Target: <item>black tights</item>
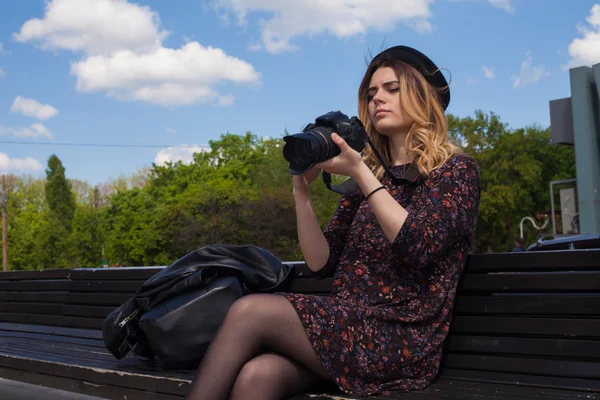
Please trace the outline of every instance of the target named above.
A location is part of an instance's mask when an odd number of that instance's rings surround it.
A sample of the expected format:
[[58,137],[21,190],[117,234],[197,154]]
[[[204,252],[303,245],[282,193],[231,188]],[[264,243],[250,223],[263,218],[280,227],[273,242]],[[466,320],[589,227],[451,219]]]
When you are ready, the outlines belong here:
[[218,332],[203,358],[187,399],[193,400],[260,399],[268,400],[285,399],[303,391],[320,381],[332,380],[318,359],[307,337],[296,311],[286,298],[280,295],[270,294],[251,294],[243,297],[233,304]]

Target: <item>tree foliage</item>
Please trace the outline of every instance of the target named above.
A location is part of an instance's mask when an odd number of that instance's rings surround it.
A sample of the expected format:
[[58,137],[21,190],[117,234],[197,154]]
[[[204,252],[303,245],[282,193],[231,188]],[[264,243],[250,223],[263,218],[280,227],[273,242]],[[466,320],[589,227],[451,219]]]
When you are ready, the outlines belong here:
[[[282,154],[283,140],[279,138],[262,139],[249,132],[244,135],[225,134],[210,143],[210,149],[196,154],[190,163],[174,162],[138,171],[132,175],[94,186],[82,181],[70,180],[59,158],[55,155],[49,157],[45,180],[11,175],[8,209],[9,265],[11,269],[99,267],[105,257],[111,265],[133,266],[168,265],[194,249],[216,243],[253,244],[269,250],[282,260],[300,260],[302,256],[298,243],[291,177]],[[506,251],[512,249],[521,218],[550,210],[549,181],[576,177],[573,148],[549,144],[549,130],[536,126],[510,130],[496,114],[477,111],[473,117],[461,118],[448,114],[449,137],[477,161],[481,171],[482,197],[475,243],[472,250],[477,252]],[[313,203],[321,225],[324,229],[336,207],[340,196],[328,190],[319,177],[311,188]],[[528,243],[533,242],[539,233],[528,224],[525,237]]]

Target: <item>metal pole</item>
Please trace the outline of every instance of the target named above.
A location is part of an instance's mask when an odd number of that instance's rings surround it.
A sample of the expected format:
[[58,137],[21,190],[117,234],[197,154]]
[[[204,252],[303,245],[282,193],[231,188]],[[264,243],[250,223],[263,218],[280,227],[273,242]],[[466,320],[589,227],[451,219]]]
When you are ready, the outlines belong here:
[[1,201],[2,205],[2,253],[3,267],[3,271],[8,271],[8,253],[7,230],[7,211],[6,206],[7,202],[6,187],[5,177],[3,174],[2,187],[2,197]]
[[578,204],[580,228],[580,233],[584,234],[593,233],[600,233],[600,117],[598,111],[599,105],[600,63],[591,67],[579,67],[570,70],[571,95],[573,116],[574,140],[576,159]]
[[552,180],[550,183],[550,189],[551,207],[552,219],[553,235],[553,239],[556,235],[556,225],[555,216],[554,199],[553,186],[554,182]]

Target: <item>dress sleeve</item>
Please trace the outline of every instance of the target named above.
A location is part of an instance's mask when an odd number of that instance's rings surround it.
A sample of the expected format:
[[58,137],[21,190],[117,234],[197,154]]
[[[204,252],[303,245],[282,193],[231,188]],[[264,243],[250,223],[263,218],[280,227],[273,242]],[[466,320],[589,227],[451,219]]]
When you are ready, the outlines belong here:
[[460,240],[466,238],[470,239],[474,233],[478,217],[480,196],[480,177],[479,170],[474,160],[467,156],[461,156],[451,163],[436,177],[436,181],[431,189],[424,194],[421,202],[416,202],[407,208],[408,216],[392,245],[392,249],[402,262],[412,265],[418,268],[422,268],[434,261]]
[[337,268],[341,255],[345,247],[346,243],[354,217],[361,203],[362,194],[341,195],[337,208],[335,212],[323,233],[329,245],[329,258],[323,268],[313,273],[314,277],[319,279],[324,278]]

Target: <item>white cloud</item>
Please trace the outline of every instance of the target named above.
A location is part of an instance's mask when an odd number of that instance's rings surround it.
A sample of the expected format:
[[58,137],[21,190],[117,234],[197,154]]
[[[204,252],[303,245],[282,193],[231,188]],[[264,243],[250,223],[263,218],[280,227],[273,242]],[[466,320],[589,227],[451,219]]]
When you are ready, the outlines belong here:
[[169,127],[165,127],[165,129],[168,133],[172,134],[176,134],[177,132],[173,129]]
[[105,91],[109,96],[122,100],[140,100],[162,105],[180,105],[191,104],[199,101],[232,104],[232,95],[221,95],[212,87],[222,82],[252,84],[260,82],[261,77],[249,63],[228,55],[221,49],[203,46],[196,42],[190,42],[177,49],[173,49],[162,47],[150,53],[140,54],[128,50],[118,51],[109,56],[97,55],[71,64],[71,73],[77,77],[77,90],[84,92]]
[[16,137],[45,137],[49,139],[53,137],[52,133],[41,123],[34,123],[28,127],[22,128],[11,128],[0,126],[0,136],[5,135]]
[[484,76],[489,79],[493,79],[492,80],[496,78],[496,76],[492,68],[489,68],[484,66],[482,69]]
[[10,158],[7,154],[0,152],[0,171],[7,172],[18,170],[19,171],[39,171],[43,169],[43,165],[38,161],[31,157],[23,158]]
[[142,101],[164,106],[187,105],[199,102],[209,102],[219,105],[231,105],[235,98],[230,94],[220,94],[215,87],[222,83],[249,84],[260,83],[261,77],[251,64],[227,54],[221,49],[204,46],[195,41],[189,41],[178,49],[163,47],[163,41],[169,34],[160,28],[159,15],[148,7],[130,3],[126,0],[50,0],[43,18],[28,20],[14,36],[19,42],[40,41],[42,49],[63,49],[85,53],[84,57],[71,63],[71,74],[75,76],[77,90],[81,92],[103,92],[109,97],[124,101]]
[[503,9],[505,11],[511,13],[515,11],[515,9],[511,2],[511,0],[488,0],[491,5],[497,8]]
[[55,108],[48,104],[42,104],[38,101],[34,99],[26,98],[21,96],[17,96],[14,101],[9,112],[14,113],[19,112],[26,116],[35,118],[41,120],[46,120],[54,117],[58,115],[59,111]]
[[235,100],[235,97],[231,95],[228,95],[224,96],[219,96],[218,101],[218,105],[223,106],[227,106],[233,104]]
[[0,69],[0,77],[5,76],[5,73],[3,69],[1,67]]
[[0,41],[0,55],[3,51],[3,45]]
[[[215,0],[214,5],[217,12],[231,13],[236,16],[238,25],[247,26],[247,15],[253,12],[268,15],[266,19],[261,19],[260,24],[261,34],[260,47],[271,53],[297,50],[297,46],[291,43],[292,39],[299,36],[311,36],[326,33],[339,38],[345,38],[357,35],[363,35],[372,30],[389,30],[401,21],[421,33],[431,31],[432,27],[429,21],[431,14],[429,7],[433,0],[370,0],[301,1],[261,0]],[[258,44],[254,43],[249,46],[253,49],[259,49]]]
[[418,20],[414,22],[415,23],[410,25],[417,31],[417,32],[422,34],[429,33],[433,31],[433,28],[429,20],[423,19],[422,20]]
[[516,88],[520,86],[537,83],[540,79],[551,74],[544,66],[532,66],[532,58],[529,52],[527,52],[525,61],[522,62],[519,76],[512,77],[513,83],[513,87]]
[[117,50],[128,50],[144,52],[154,50],[160,46],[163,39],[167,37],[168,32],[159,28],[159,16],[147,6],[141,6],[129,3],[125,0],[51,0],[46,5],[45,16],[41,19],[35,18],[25,21],[19,33],[12,34],[17,41],[24,42],[34,41],[39,42],[42,49],[51,50],[64,49],[74,51],[83,51],[88,54],[109,54]]
[[466,82],[470,85],[474,85],[478,83],[478,80],[473,78],[467,78]]
[[590,14],[587,18],[588,26],[581,26],[577,28],[582,36],[573,40],[568,47],[568,51],[571,58],[567,65],[563,67],[564,69],[573,68],[581,66],[590,66],[600,62],[600,5],[596,4],[591,9]]
[[158,165],[164,165],[168,162],[174,162],[181,161],[185,164],[190,164],[193,160],[193,154],[203,152],[210,152],[211,150],[209,147],[195,146],[196,145],[188,147],[170,147],[163,149],[159,151],[155,158],[154,163]]

